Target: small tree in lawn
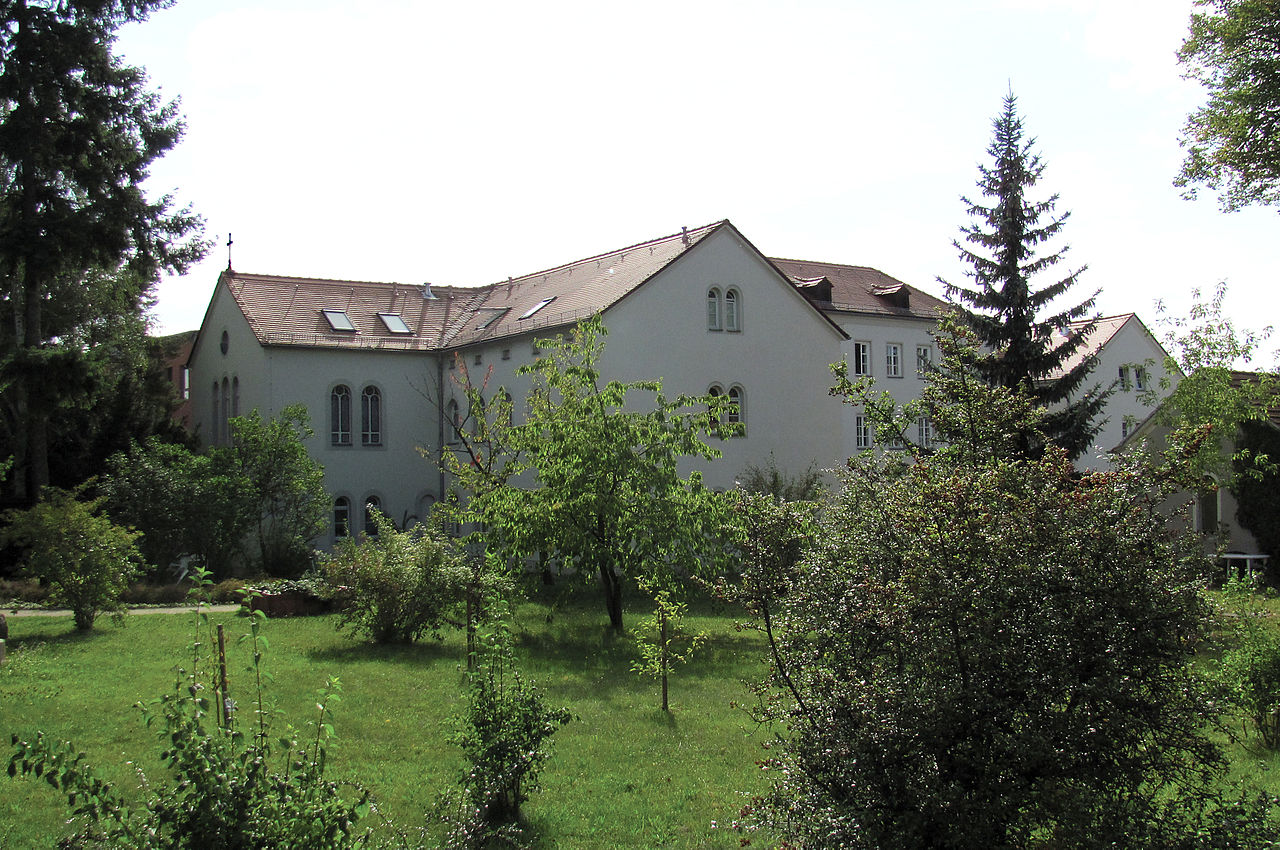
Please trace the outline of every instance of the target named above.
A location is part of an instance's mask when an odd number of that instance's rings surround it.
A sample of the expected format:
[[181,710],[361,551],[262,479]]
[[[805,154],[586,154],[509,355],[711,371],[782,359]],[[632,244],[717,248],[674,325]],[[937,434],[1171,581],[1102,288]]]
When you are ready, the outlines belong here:
[[642,580],[641,585],[654,598],[655,608],[653,615],[643,620],[636,633],[636,641],[642,657],[631,665],[633,670],[641,675],[657,678],[661,685],[661,711],[669,712],[669,675],[673,668],[688,661],[699,646],[708,637],[705,632],[690,634],[683,631],[682,626],[688,606],[684,601],[674,598],[672,588],[659,585],[653,580]]
[[7,527],[0,535],[3,543],[23,548],[26,571],[50,589],[50,602],[68,606],[73,612],[75,628],[80,631],[90,630],[99,611],[121,611],[119,597],[140,571],[140,556],[135,543],[141,534],[116,525],[101,512],[101,500],[82,502],[72,493],[55,488],[45,488],[40,501],[29,510],[5,512]]
[[[1095,421],[1110,391],[1097,386],[1085,387],[1095,359],[1088,355],[1071,364],[1093,327],[1093,322],[1073,326],[1069,323],[1085,319],[1093,310],[1096,294],[1073,306],[1048,313],[1051,304],[1075,285],[1084,267],[1040,288],[1033,288],[1033,279],[1062,262],[1067,249],[1038,255],[1037,248],[1058,236],[1069,214],[1054,215],[1057,195],[1034,201],[1028,194],[1042,176],[1045,167],[1033,149],[1034,140],[1026,139],[1013,94],[1005,97],[1003,111],[993,122],[993,140],[987,151],[993,164],[980,167],[979,190],[989,203],[962,199],[975,223],[961,228],[965,244],[954,242],[961,258],[968,266],[969,287],[942,282],[987,350],[976,359],[979,373],[988,383],[1021,392],[1049,411],[1042,428],[1042,438],[1065,449],[1073,459],[1084,452],[1102,424]],[[1030,455],[1043,447],[1026,443],[1021,450]]]
[[[681,478],[677,466],[685,458],[712,459],[720,454],[706,441],[709,436],[732,436],[738,426],[725,422],[729,401],[715,396],[665,398],[657,381],[602,382],[596,365],[603,351],[605,329],[598,316],[577,325],[569,336],[537,341],[544,355],[519,370],[533,380],[523,423],[514,423],[509,403],[484,417],[480,444],[457,428],[458,449],[445,451],[443,463],[471,499],[461,506],[463,518],[485,522],[487,543],[518,562],[535,556],[553,560],[600,580],[612,629],[623,630],[622,595],[624,581],[656,573],[691,572],[717,554],[714,542],[719,523],[719,506],[715,495],[703,487],[699,473]],[[487,410],[491,403],[477,396],[471,410]],[[652,405],[636,403],[639,392],[652,394]],[[484,455],[483,445],[497,447],[502,456]],[[532,477],[525,487],[517,475],[526,472]]]

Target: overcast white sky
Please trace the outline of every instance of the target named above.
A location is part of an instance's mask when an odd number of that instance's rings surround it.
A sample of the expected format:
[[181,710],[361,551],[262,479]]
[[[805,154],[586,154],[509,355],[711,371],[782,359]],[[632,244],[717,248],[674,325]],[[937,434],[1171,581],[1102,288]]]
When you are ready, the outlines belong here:
[[1181,77],[1174,55],[1187,30],[1192,0],[723,0],[415,2],[411,0],[182,0],[121,33],[119,51],[145,68],[165,97],[180,97],[187,122],[186,140],[153,169],[153,192],[170,192],[202,214],[218,245],[203,265],[159,288],[158,331],[198,328],[233,234],[237,270],[272,274],[463,285],[494,282],[728,217],[766,255],[869,265],[939,295],[937,277],[964,280],[951,242],[966,219],[960,195],[971,194],[1002,96],[1011,85],[1048,169],[1038,191],[1059,194],[1072,263],[1089,266],[1077,293],[1100,288],[1099,309],[1106,314],[1135,311],[1153,324],[1155,299],[1185,310],[1191,289],[1228,281],[1228,310],[1239,327],[1270,325],[1280,305],[1280,215],[1265,207],[1224,215],[1210,192],[1189,203],[1172,184],[1181,162],[1178,130],[1203,93]]

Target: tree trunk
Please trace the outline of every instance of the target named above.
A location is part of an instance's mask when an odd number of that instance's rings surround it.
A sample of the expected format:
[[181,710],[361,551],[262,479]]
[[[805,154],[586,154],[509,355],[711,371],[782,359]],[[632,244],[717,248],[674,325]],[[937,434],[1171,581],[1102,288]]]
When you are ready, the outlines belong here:
[[666,609],[660,609],[660,661],[662,704],[662,712],[669,712],[668,689],[668,625]]
[[624,631],[622,609],[622,586],[621,577],[615,574],[611,566],[606,564],[600,566],[599,573],[605,597],[606,607],[609,615],[611,629],[620,634]]

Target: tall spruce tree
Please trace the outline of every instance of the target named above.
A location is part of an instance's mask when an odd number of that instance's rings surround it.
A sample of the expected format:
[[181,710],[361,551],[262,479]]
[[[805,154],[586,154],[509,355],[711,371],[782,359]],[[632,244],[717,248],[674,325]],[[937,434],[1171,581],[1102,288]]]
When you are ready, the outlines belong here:
[[[1044,437],[1076,458],[1084,452],[1103,423],[1096,421],[1110,389],[1084,386],[1095,364],[1093,356],[1077,356],[1096,322],[1090,319],[1097,293],[1069,308],[1053,311],[1049,305],[1076,283],[1085,266],[1037,290],[1031,284],[1034,277],[1059,265],[1068,248],[1038,256],[1037,247],[1058,236],[1070,213],[1055,214],[1057,194],[1040,201],[1027,197],[1045,170],[1032,140],[1026,138],[1013,93],[1006,95],[1001,113],[993,121],[993,139],[987,151],[993,163],[979,166],[978,187],[987,204],[962,198],[974,223],[960,227],[964,238],[953,243],[969,269],[970,287],[939,280],[985,348],[977,360],[978,371],[990,384],[1024,392],[1047,411]],[[1022,452],[1031,456],[1043,449],[1043,442],[1027,433],[1022,440]]]
[[[141,21],[172,0],[0,0],[0,320],[0,359],[7,444],[0,449],[15,460],[7,495],[16,500],[32,500],[49,480],[49,421],[64,401],[64,389],[84,384],[83,350],[66,341],[74,335],[78,306],[103,300],[95,288],[101,280],[142,282],[125,300],[125,309],[141,313],[147,291],[162,268],[181,272],[205,251],[200,220],[186,209],[175,210],[168,195],[152,201],[142,189],[151,164],[176,144],[184,128],[175,103],[165,103],[147,86],[144,71],[124,64],[113,52],[116,31],[125,23]],[[128,269],[129,275],[98,274]]]

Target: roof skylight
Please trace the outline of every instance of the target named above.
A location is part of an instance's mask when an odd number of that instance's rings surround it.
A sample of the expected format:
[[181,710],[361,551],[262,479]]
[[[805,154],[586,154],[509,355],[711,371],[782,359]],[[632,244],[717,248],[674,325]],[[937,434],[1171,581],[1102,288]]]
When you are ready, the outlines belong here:
[[379,317],[390,333],[397,334],[411,334],[412,330],[408,326],[399,314],[389,313],[378,313]]
[[477,329],[483,329],[492,325],[508,311],[505,309],[500,309],[496,310],[481,310],[482,314],[488,314],[477,327]]
[[523,320],[531,317],[540,311],[550,303],[555,300],[555,296],[542,300],[518,317],[518,320]]
[[322,313],[328,322],[332,330],[336,331],[353,332],[357,330],[345,312],[341,310],[327,309],[322,309]]

